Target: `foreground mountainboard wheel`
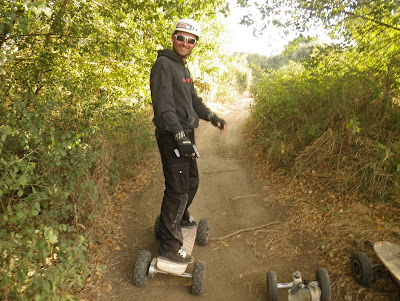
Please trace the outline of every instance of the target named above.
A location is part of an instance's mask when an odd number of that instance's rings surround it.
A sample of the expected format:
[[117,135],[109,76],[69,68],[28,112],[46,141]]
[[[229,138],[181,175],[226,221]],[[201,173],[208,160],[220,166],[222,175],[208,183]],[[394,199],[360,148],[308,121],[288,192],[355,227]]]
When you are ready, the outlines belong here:
[[366,254],[362,252],[359,251],[352,254],[350,258],[351,266],[353,274],[354,277],[359,284],[366,287],[370,285],[373,279],[373,267],[370,260]]
[[268,301],[277,301],[278,299],[278,287],[277,282],[276,273],[272,271],[268,271],[267,274],[267,287]]
[[355,278],[358,283],[363,286],[369,286],[372,282],[374,278],[374,269],[381,268],[386,268],[389,272],[393,280],[400,286],[400,245],[389,241],[379,241],[375,243],[373,247],[376,254],[381,263],[372,264],[369,258],[365,253],[361,252],[356,252],[352,254],[350,258],[352,271]]
[[[193,295],[202,295],[204,288],[206,265],[203,261],[195,261],[192,274],[185,272],[187,268],[188,264],[180,264],[161,258],[155,258],[151,259],[151,253],[148,251],[141,251],[138,256],[135,265],[133,276],[133,281],[136,286],[144,286],[148,277],[154,277],[156,273],[171,274],[176,276],[192,278],[192,284],[191,291]],[[182,228],[183,242],[182,249],[189,255],[191,255],[195,241],[200,245],[203,246],[207,245],[209,240],[209,224],[207,219],[201,219],[199,223],[195,226]],[[156,238],[159,238],[158,234],[160,221],[158,216],[155,222],[154,233]]]

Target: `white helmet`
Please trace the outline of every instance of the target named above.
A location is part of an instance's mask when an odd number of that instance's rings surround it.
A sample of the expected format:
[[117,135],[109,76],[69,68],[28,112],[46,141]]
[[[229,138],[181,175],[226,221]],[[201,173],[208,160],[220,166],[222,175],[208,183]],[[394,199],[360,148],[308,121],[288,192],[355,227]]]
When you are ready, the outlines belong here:
[[176,31],[180,31],[190,33],[200,38],[200,25],[195,21],[191,19],[179,19],[175,25],[174,28],[174,32]]

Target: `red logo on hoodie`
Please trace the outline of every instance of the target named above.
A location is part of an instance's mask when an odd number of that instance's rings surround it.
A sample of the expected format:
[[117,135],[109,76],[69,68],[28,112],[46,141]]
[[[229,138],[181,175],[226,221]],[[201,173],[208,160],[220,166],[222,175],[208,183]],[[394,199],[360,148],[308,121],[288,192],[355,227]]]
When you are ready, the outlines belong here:
[[184,78],[182,79],[183,83],[190,83],[191,82],[191,78],[185,78],[187,79]]

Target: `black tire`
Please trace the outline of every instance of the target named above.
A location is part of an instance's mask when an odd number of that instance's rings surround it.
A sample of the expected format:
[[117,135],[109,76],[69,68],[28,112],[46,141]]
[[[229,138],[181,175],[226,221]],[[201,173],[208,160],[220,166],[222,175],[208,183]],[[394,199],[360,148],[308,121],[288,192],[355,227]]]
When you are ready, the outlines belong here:
[[275,272],[271,271],[268,271],[266,275],[267,285],[267,289],[268,301],[277,301],[278,299],[278,291],[277,280]]
[[208,244],[209,240],[209,223],[207,219],[201,219],[198,225],[197,229],[196,240],[197,244],[201,246],[205,246]]
[[193,274],[192,279],[192,284],[191,291],[193,295],[201,295],[203,294],[205,278],[206,269],[206,265],[204,262],[200,261],[196,261],[194,264]]
[[356,252],[352,254],[350,258],[352,271],[355,278],[358,283],[363,286],[369,286],[371,283],[373,279],[373,268],[370,260],[366,254],[362,252]]
[[160,240],[159,228],[160,226],[160,216],[157,216],[156,221],[155,219],[154,233],[156,240]]
[[331,287],[329,275],[326,269],[321,267],[317,269],[316,274],[316,280],[318,281],[321,292],[320,301],[326,301],[330,300],[331,296]]
[[149,251],[141,251],[138,255],[136,261],[133,274],[133,281],[136,286],[144,286],[147,280],[149,268],[152,259],[151,254]]

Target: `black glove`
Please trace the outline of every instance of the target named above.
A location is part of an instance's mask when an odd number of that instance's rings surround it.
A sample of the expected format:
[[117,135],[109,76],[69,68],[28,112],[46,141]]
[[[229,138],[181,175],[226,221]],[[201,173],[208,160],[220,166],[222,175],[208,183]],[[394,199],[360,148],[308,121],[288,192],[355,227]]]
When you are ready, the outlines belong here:
[[193,153],[195,153],[195,151],[193,147],[193,145],[189,138],[187,138],[184,132],[181,132],[174,135],[174,137],[181,157],[182,156],[192,156]]
[[[226,123],[224,120],[219,118],[215,113],[211,112],[208,116],[209,121],[215,126],[216,126],[220,129],[223,129]],[[219,122],[219,127],[218,125]]]

